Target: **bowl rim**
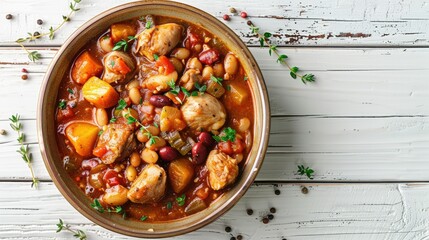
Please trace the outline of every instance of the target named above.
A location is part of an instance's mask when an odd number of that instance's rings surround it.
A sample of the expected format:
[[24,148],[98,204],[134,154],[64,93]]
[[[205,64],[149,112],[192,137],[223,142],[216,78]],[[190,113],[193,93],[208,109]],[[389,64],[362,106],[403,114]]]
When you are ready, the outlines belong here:
[[[52,60],[47,70],[40,88],[37,106],[37,132],[41,154],[45,165],[51,178],[59,191],[68,202],[81,214],[91,221],[104,228],[114,232],[129,236],[159,238],[176,236],[191,232],[203,227],[213,222],[232,208],[243,196],[253,183],[257,175],[261,168],[267,149],[270,130],[270,124],[271,118],[268,94],[265,82],[263,76],[259,67],[251,52],[235,32],[212,15],[200,9],[183,3],[163,0],[147,0],[122,4],[109,9],[98,14],[87,21],[72,33],[62,45]],[[235,185],[234,188],[240,188],[228,199],[217,209],[200,219],[192,225],[176,229],[173,231],[154,232],[135,230],[125,226],[115,226],[105,223],[105,219],[92,211],[79,207],[81,201],[76,197],[62,179],[63,177],[56,173],[56,168],[53,160],[50,160],[49,154],[46,150],[44,137],[49,133],[44,132],[43,111],[47,88],[52,79],[52,73],[55,68],[56,63],[63,54],[65,50],[73,41],[77,37],[89,26],[96,23],[105,17],[116,12],[132,8],[137,8],[150,5],[161,5],[171,7],[177,7],[209,19],[218,27],[224,31],[237,43],[242,51],[243,56],[249,57],[247,60],[252,67],[256,76],[255,83],[260,94],[262,110],[261,123],[262,132],[259,144],[260,145],[255,154],[255,162],[252,170],[249,174],[245,179],[242,185]]]

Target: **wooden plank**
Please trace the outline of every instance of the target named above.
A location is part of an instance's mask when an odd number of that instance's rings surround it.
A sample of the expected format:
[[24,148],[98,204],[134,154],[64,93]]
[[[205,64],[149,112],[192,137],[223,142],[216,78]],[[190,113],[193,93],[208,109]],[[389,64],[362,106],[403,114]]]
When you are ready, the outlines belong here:
[[[352,240],[367,239],[425,239],[429,237],[428,227],[429,189],[429,184],[282,184],[277,187],[282,192],[278,196],[274,194],[273,185],[254,185],[231,211],[213,223],[195,232],[173,239],[229,239],[230,235],[224,231],[225,226],[232,226],[234,236],[239,234],[243,235],[244,239],[304,239],[348,239]],[[71,239],[71,235],[67,233],[55,234],[57,219],[61,218],[66,222],[85,231],[90,239],[131,239],[106,230],[92,223],[77,212],[60,194],[52,183],[42,183],[40,190],[31,190],[28,183],[6,182],[0,182],[0,239],[29,239],[38,240],[50,238],[61,239]],[[263,224],[260,219],[266,215],[271,207],[275,207],[277,211],[274,215],[274,219],[268,224]],[[301,194],[301,186],[307,186],[309,194]],[[254,209],[254,214],[250,217],[246,213],[247,208]]]
[[[227,2],[202,0],[198,1],[182,0],[181,2],[193,5],[221,19],[224,13],[228,13],[230,7],[234,7],[239,11],[247,11],[249,19],[243,19],[237,16],[226,24],[232,29],[249,45],[258,45],[257,39],[252,36],[246,22],[250,19],[264,31],[275,33],[274,41],[279,45],[330,46],[429,46],[429,31],[427,27],[429,23],[429,6],[425,0],[377,0],[367,1],[353,0],[345,2],[341,1],[323,1],[315,2],[311,0],[294,1],[290,0],[273,0],[263,3],[256,1],[236,0]],[[6,20],[4,17],[0,18],[0,24],[4,33],[0,37],[0,45],[14,45],[13,41],[21,37],[25,37],[28,32],[48,32],[49,26],[56,26],[60,23],[62,15],[66,15],[69,11],[67,2],[44,0],[29,0],[25,1],[3,0],[0,16],[4,16],[9,13],[14,15],[13,20]],[[87,0],[78,5],[81,9],[64,28],[57,33],[54,40],[43,39],[34,43],[41,45],[61,45],[69,35],[85,22],[94,16],[110,8],[131,1],[129,0],[107,0],[103,1]],[[41,26],[36,24],[36,19],[43,19],[45,23]]]
[[[429,96],[429,83],[426,76],[429,75],[429,66],[426,60],[429,56],[429,48],[419,49],[345,49],[325,48],[321,49],[313,48],[282,48],[281,51],[291,56],[290,64],[300,66],[303,70],[313,72],[317,78],[317,83],[304,85],[298,80],[293,80],[286,69],[275,62],[274,58],[270,57],[265,49],[251,48],[252,52],[260,65],[268,88],[273,116],[296,115],[347,116],[366,116],[429,115],[429,108],[425,107]],[[25,119],[34,119],[36,115],[36,104],[40,87],[44,73],[56,50],[40,50],[43,57],[42,61],[29,64],[26,53],[19,49],[0,48],[0,96],[9,101],[0,101],[0,120],[5,120],[12,114],[19,112]],[[26,68],[30,72],[28,81],[21,80],[21,68]]]
[[[298,164],[302,164],[312,167],[315,171],[315,181],[425,181],[429,180],[427,173],[429,169],[427,162],[429,137],[429,117],[400,117],[378,118],[335,118],[313,117],[273,117],[269,147],[264,164],[257,178],[258,181],[306,181],[307,179],[296,174]],[[30,175],[25,164],[20,158],[19,154],[15,152],[18,147],[16,141],[16,133],[10,132],[5,136],[0,136],[0,162],[8,162],[8,168],[0,168],[0,180],[6,180],[29,179]],[[44,167],[37,142],[35,120],[22,121],[26,135],[26,143],[30,143],[30,150],[33,155],[35,172],[38,177],[44,180],[49,180],[50,178]],[[0,128],[8,128],[8,121],[0,121]]]

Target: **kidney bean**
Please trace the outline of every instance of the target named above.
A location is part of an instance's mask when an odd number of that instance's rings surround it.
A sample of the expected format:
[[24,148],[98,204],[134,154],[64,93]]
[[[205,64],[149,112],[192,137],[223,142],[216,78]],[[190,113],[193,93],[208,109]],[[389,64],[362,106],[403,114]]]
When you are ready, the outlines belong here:
[[159,154],[161,158],[165,161],[172,161],[179,157],[179,155],[178,151],[174,148],[168,146],[164,146],[159,150]]
[[206,147],[211,148],[212,148],[216,145],[216,141],[215,141],[210,133],[206,132],[201,132],[198,137],[197,139],[198,141],[203,143]]
[[196,143],[192,149],[192,162],[195,164],[201,164],[205,162],[209,152],[208,151],[207,147],[201,142]]
[[161,108],[165,106],[168,106],[172,104],[172,102],[168,97],[161,95],[154,95],[150,97],[149,101],[152,105],[156,107]]
[[199,54],[199,58],[200,62],[201,62],[207,65],[211,65],[215,62],[219,60],[219,52],[214,49],[209,49],[204,51]]

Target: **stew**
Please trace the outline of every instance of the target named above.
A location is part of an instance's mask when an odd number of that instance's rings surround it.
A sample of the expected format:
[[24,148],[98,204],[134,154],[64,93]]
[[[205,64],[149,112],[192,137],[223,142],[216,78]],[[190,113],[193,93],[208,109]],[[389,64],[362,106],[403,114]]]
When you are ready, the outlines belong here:
[[252,145],[253,113],[252,97],[247,76],[239,60],[220,39],[201,27],[178,19],[150,15],[114,24],[101,35],[89,41],[74,60],[67,75],[62,80],[59,90],[56,120],[58,145],[65,168],[77,185],[94,202],[93,207],[97,210],[118,212],[128,219],[155,222],[178,219],[203,210],[233,186],[243,168]]

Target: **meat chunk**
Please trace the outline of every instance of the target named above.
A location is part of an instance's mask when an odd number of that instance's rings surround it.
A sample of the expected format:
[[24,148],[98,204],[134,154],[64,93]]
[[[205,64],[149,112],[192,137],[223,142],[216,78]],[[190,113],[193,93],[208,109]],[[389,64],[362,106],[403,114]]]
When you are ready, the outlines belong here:
[[121,83],[126,80],[130,79],[135,68],[135,64],[129,55],[125,53],[118,51],[112,51],[104,57],[103,61],[104,65],[104,73],[102,79],[109,83]]
[[146,88],[150,90],[154,93],[156,94],[162,92],[164,92],[171,89],[168,84],[171,81],[177,82],[176,81],[178,77],[178,72],[174,71],[166,75],[161,74],[152,76],[146,79],[145,79],[144,83]]
[[203,94],[200,93],[198,96],[194,96],[187,98],[186,102],[182,105],[181,109],[183,118],[190,128],[197,131],[208,131],[217,130],[221,128],[224,124],[226,120],[226,112],[224,107],[220,101],[214,97],[207,93]]
[[237,161],[224,153],[217,150],[212,150],[209,155],[206,164],[209,174],[208,178],[209,178],[210,187],[214,190],[219,190],[224,188],[228,185],[234,183],[238,175],[239,170],[238,166]]
[[166,186],[166,181],[167,177],[164,169],[156,164],[150,164],[144,167],[137,179],[133,183],[127,195],[128,199],[135,203],[142,203],[140,204],[158,202],[163,196],[165,192]]
[[142,32],[138,34],[137,50],[140,54],[145,56],[153,61],[154,59],[153,55],[156,54],[160,56],[165,55],[173,49],[179,42],[185,27],[175,23],[169,23],[160,25],[147,29]]
[[189,91],[191,91],[194,87],[195,83],[201,84],[202,82],[202,77],[200,71],[196,69],[188,69],[183,75],[180,79],[179,84]]
[[122,159],[130,155],[136,147],[136,143],[133,132],[133,128],[131,125],[119,123],[109,123],[106,129],[100,136],[97,144],[97,148],[105,147],[107,151],[104,155],[100,157],[104,164],[110,164],[114,162],[119,159]]

